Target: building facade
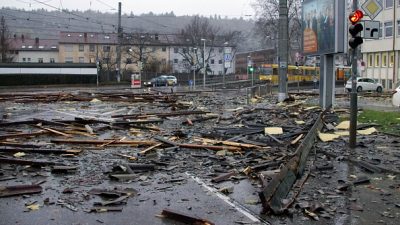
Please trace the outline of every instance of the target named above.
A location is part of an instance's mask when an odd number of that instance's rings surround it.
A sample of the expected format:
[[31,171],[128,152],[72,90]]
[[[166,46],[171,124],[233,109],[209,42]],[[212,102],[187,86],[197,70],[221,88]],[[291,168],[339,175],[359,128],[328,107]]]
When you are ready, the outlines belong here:
[[9,42],[13,51],[13,62],[26,63],[59,63],[58,50],[59,50],[58,45],[58,39],[41,39],[37,38],[33,39],[27,39],[23,36],[19,37],[16,36]]
[[[383,9],[374,20],[380,22],[379,40],[364,40],[361,49],[363,60],[361,67],[361,76],[371,78],[377,80],[382,83],[385,89],[389,90],[393,89],[395,84],[400,81],[400,6],[400,0],[381,0],[381,2]],[[365,1],[363,0],[359,2],[362,5]]]

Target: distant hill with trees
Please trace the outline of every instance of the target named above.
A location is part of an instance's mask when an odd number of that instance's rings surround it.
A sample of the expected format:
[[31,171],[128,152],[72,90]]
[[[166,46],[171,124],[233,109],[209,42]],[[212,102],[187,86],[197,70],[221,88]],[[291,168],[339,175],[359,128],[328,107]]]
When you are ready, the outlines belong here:
[[[107,13],[96,11],[80,11],[76,10],[50,11],[43,9],[28,11],[21,9],[5,7],[0,9],[0,14],[4,16],[7,25],[11,35],[21,36],[22,34],[27,38],[57,39],[59,31],[84,32],[92,32],[117,33],[118,16],[117,13]],[[172,12],[160,14],[149,13],[137,15],[132,13],[122,15],[121,21],[124,33],[148,33],[171,34],[180,34],[195,16],[177,16]],[[239,51],[245,51],[266,48],[262,46],[259,36],[254,35],[255,25],[254,21],[241,18],[229,18],[216,15],[208,17],[201,17],[209,19],[209,24],[224,32],[233,32],[238,31],[242,36],[241,41],[237,46]]]

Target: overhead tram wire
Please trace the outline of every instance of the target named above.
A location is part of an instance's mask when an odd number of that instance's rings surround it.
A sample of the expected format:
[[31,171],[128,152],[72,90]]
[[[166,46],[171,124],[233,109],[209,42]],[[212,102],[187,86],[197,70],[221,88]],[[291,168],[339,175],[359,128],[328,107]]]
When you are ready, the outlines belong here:
[[112,10],[116,10],[116,8],[115,8],[110,5],[99,0],[95,0],[98,2],[108,7]]
[[[86,29],[95,29],[94,27],[78,25],[74,25],[63,23],[61,23],[57,22],[56,24],[49,22],[36,19],[28,18],[19,17],[5,13],[2,13],[5,15],[11,17],[11,18],[16,20],[17,19],[25,21],[33,22],[37,22],[44,23],[48,25],[56,28],[60,28],[59,25],[64,26],[65,26],[66,29],[70,29],[71,27],[75,28]],[[98,24],[101,25],[103,24]],[[103,27],[102,29],[104,29]]]

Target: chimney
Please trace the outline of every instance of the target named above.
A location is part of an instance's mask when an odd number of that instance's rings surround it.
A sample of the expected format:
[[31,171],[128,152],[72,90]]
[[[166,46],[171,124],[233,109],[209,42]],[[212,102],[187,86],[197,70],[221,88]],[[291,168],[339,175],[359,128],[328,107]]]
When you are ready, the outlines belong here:
[[159,40],[158,34],[155,34],[155,40]]
[[84,41],[87,42],[87,33],[85,31],[84,36]]
[[37,36],[35,39],[35,45],[39,45],[39,38]]
[[21,39],[23,43],[25,39],[23,38],[25,38],[23,34],[22,33],[21,38]]

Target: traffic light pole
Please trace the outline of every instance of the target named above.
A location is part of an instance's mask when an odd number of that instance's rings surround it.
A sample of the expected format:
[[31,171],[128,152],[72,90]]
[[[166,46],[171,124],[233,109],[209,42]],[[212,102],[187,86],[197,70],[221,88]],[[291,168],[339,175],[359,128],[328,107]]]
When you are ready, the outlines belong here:
[[[351,79],[352,87],[350,95],[350,120],[349,141],[349,147],[351,148],[355,148],[356,146],[356,141],[357,119],[357,112],[358,110],[357,95],[357,52],[358,48],[357,47],[353,49],[352,54],[352,72]],[[358,6],[358,0],[353,0],[353,11],[357,10]]]

